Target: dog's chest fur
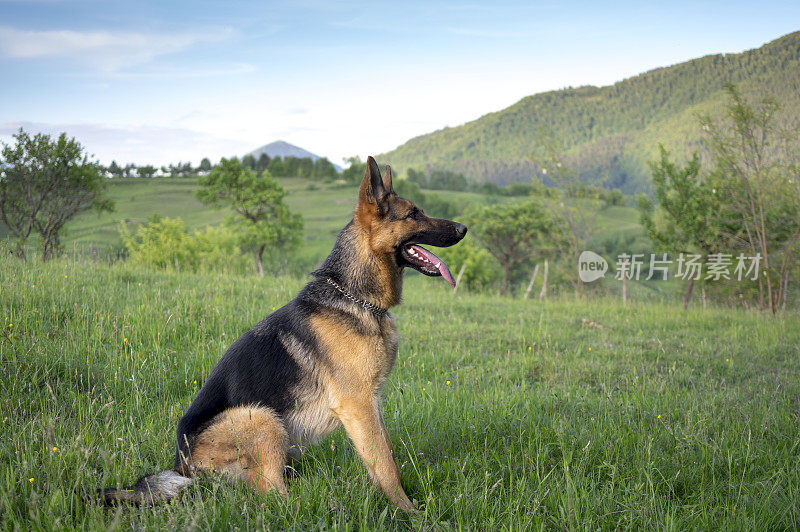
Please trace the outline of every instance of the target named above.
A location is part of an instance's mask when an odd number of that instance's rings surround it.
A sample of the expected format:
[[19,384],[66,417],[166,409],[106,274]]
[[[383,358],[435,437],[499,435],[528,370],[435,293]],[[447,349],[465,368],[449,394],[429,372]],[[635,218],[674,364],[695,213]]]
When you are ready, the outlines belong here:
[[280,340],[286,350],[303,370],[304,380],[294,389],[294,405],[283,415],[292,445],[306,446],[314,443],[337,428],[340,424],[333,412],[342,402],[352,398],[378,398],[395,363],[398,351],[398,334],[392,318],[387,315],[378,320],[372,319],[366,320],[357,328],[346,322],[325,314],[318,314],[310,317],[309,324],[318,342],[315,347],[304,344],[291,334],[286,333],[280,334]]

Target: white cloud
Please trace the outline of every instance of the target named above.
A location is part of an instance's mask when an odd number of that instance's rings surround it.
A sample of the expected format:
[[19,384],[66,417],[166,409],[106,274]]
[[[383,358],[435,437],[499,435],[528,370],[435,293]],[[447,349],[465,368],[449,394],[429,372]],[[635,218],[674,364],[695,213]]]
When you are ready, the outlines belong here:
[[249,143],[222,137],[189,129],[151,126],[111,126],[100,124],[56,124],[20,121],[0,123],[0,141],[9,143],[14,139],[10,137],[22,127],[28,133],[43,133],[56,136],[65,131],[69,137],[74,137],[84,146],[88,153],[93,155],[106,165],[115,159],[118,163],[129,163],[163,165],[171,162],[190,161],[197,164],[203,156],[215,161],[224,156],[241,155],[253,148]]
[[170,33],[164,34],[128,32],[56,30],[25,30],[7,27],[0,27],[0,52],[7,57],[21,59],[31,59],[51,57],[69,57],[105,71],[115,71],[127,66],[148,62],[157,56],[178,52],[201,42],[213,42],[229,38],[233,32],[228,29],[211,31],[204,33]]

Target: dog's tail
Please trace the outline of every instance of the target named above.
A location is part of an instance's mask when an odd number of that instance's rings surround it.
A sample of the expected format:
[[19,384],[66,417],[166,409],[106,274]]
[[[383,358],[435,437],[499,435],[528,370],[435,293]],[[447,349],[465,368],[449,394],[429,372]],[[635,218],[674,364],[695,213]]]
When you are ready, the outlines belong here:
[[171,499],[195,481],[195,479],[184,476],[174,470],[167,470],[140,478],[133,486],[122,488],[107,488],[98,490],[97,495],[105,505],[111,505],[125,502],[130,503],[147,505],[163,503]]

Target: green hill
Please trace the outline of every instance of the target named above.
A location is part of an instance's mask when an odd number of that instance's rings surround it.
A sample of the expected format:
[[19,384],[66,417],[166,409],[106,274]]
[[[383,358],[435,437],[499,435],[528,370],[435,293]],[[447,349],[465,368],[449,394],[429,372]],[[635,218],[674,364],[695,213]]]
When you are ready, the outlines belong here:
[[699,112],[717,114],[725,100],[724,83],[737,83],[746,95],[771,94],[791,117],[800,117],[800,32],[795,32],[756,49],[737,54],[711,55],[664,68],[659,68],[605,87],[585,86],[531,95],[507,108],[457,127],[447,128],[415,138],[379,158],[401,169],[448,169],[462,172],[470,178],[503,184],[515,180],[528,181],[535,169],[528,157],[535,153],[543,130],[561,140],[569,163],[580,171],[584,181],[595,182],[605,178],[605,185],[630,193],[649,189],[650,180],[647,161],[653,159],[659,142],[681,154],[699,146],[700,134],[695,114]]

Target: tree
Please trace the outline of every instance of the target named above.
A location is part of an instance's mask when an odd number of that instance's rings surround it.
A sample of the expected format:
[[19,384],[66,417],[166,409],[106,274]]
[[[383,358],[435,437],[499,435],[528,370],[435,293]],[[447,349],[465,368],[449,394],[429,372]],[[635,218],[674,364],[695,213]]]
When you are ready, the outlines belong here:
[[278,177],[283,177],[287,175],[283,161],[282,157],[276,156],[270,160],[268,166],[268,170],[270,175]]
[[60,233],[66,223],[78,213],[92,208],[99,211],[113,211],[113,202],[103,197],[106,181],[99,163],[90,161],[77,139],[68,139],[64,132],[54,141],[49,135],[39,134],[32,136],[20,129],[14,136],[17,145],[3,144],[0,166],[0,213],[3,221],[17,237],[17,255],[24,259],[24,245],[33,228],[41,235],[43,244],[42,260],[47,260],[56,254],[60,247]]
[[137,169],[136,165],[132,163],[128,163],[124,168],[123,171],[124,177],[134,177]]
[[780,114],[780,107],[772,97],[764,97],[756,105],[746,101],[735,85],[727,85],[730,102],[727,106],[724,120],[718,122],[709,115],[701,116],[700,120],[714,164],[712,176],[719,185],[726,212],[737,218],[742,228],[742,234],[737,236],[745,240],[754,254],[759,253],[762,258],[765,275],[759,278],[760,307],[766,306],[775,314],[781,305],[785,305],[792,262],[800,236],[800,128],[793,122],[786,126]]
[[207,158],[203,158],[200,163],[197,170],[202,173],[206,173],[211,171],[212,167],[210,160]]
[[124,172],[124,170],[115,162],[117,161],[112,161],[110,166],[108,167],[108,171],[113,177],[117,177],[118,178],[123,176]]
[[309,158],[295,158],[296,160],[297,169],[294,173],[295,176],[300,177],[307,178],[311,177],[313,170],[313,161]]
[[499,262],[503,269],[503,275],[501,285],[501,295],[507,291],[510,274],[515,267],[534,257],[538,254],[542,256],[552,251],[553,240],[551,235],[553,231],[553,219],[537,202],[529,201],[524,203],[514,204],[500,204],[484,207],[470,215],[470,234],[480,244]]
[[360,183],[366,171],[366,163],[361,160],[359,156],[355,156],[351,157],[345,158],[343,160],[345,164],[350,165],[344,169],[341,175],[344,180],[349,183]]
[[312,173],[311,177],[326,179],[334,179],[338,176],[336,169],[330,161],[327,158],[323,157],[314,161]]
[[141,166],[137,168],[137,173],[139,177],[146,178],[152,178],[155,174],[157,170],[154,166],[150,165],[144,165],[146,166]]
[[170,177],[179,177],[189,175],[192,173],[191,163],[184,163],[180,161],[176,164],[170,164],[165,170],[162,166],[162,172],[168,173]]
[[239,236],[242,249],[254,251],[255,255],[257,272],[263,276],[262,255],[267,247],[288,251],[293,249],[299,245],[303,226],[300,215],[291,213],[283,201],[286,192],[267,170],[258,176],[236,159],[224,159],[206,176],[200,179],[201,188],[197,192],[197,196],[200,201],[215,208],[230,207],[236,214],[228,218],[227,223]]
[[263,152],[265,153],[261,153],[258,159],[256,167],[256,172],[260,173],[268,169],[270,158],[267,153]]
[[409,200],[421,207],[430,216],[453,219],[459,215],[464,209],[464,202],[458,205],[454,202],[449,201],[434,193],[424,193],[417,184],[406,179],[396,181],[394,188],[397,194],[404,198]]
[[427,188],[438,190],[453,190],[462,191],[467,189],[467,182],[465,177],[463,174],[447,170],[436,170],[432,172],[427,180]]
[[410,182],[414,183],[420,187],[428,188],[428,176],[423,172],[412,168],[407,169],[407,178]]
[[[595,225],[597,211],[587,187],[580,180],[578,173],[564,162],[560,142],[548,132],[543,132],[540,136],[540,147],[543,153],[533,159],[542,172],[542,178],[551,181],[558,189],[558,197],[550,205],[558,236],[555,240],[559,243],[560,250],[572,264],[576,264]],[[575,275],[569,277],[577,294],[583,294],[583,283],[579,276]],[[533,176],[532,187],[537,188],[543,186],[538,176]]]
[[[699,251],[706,256],[719,251],[722,245],[721,234],[720,206],[713,184],[701,177],[701,163],[696,151],[685,167],[680,168],[669,159],[669,153],[660,145],[660,161],[650,163],[655,194],[658,204],[657,210],[649,197],[642,195],[636,200],[641,223],[659,252],[692,253]],[[684,310],[688,307],[695,281],[693,275],[688,281],[683,300]]]
[[245,167],[251,170],[256,170],[256,160],[252,154],[246,154],[242,159],[241,164]]

